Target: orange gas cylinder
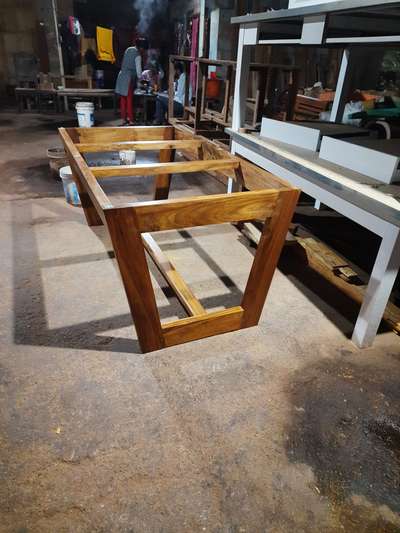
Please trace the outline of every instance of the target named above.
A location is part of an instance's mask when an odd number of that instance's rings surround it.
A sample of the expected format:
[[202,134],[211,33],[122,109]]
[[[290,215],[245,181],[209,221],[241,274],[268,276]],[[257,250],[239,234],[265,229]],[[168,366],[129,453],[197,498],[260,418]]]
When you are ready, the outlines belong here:
[[221,80],[215,79],[209,79],[207,80],[206,89],[206,97],[211,99],[212,98],[218,98],[218,97],[220,93]]

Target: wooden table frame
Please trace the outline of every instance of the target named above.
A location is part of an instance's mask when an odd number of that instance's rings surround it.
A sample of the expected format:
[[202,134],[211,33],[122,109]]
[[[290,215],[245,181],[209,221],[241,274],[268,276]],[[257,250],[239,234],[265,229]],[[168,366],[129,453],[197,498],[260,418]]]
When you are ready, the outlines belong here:
[[[162,127],[90,128],[60,128],[60,132],[80,195],[83,209],[89,226],[105,224],[108,228],[142,351],[148,352],[181,343],[257,325],[300,191],[275,178],[278,187],[244,192],[249,162],[242,166],[240,158],[233,156],[205,139],[188,135],[176,127]],[[166,258],[149,232],[242,221],[261,219],[266,221],[244,293],[241,305],[221,311],[207,313],[170,261]],[[235,179],[237,193],[168,199],[172,173],[199,172],[220,172]],[[110,176],[155,175],[155,200],[114,205],[102,189],[98,180]],[[161,324],[145,252],[146,250],[176,295],[189,316],[186,318]],[[89,167],[82,154],[89,152],[113,151],[122,149],[143,150],[160,150],[160,163],[125,166]],[[186,150],[198,156],[196,160],[174,162],[175,150]],[[254,166],[254,174],[261,171]]]

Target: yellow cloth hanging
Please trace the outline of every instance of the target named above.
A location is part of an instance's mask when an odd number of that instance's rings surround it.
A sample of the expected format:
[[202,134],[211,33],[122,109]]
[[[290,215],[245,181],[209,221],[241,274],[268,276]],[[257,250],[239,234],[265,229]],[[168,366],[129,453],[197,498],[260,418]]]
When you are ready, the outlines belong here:
[[113,49],[113,31],[109,29],[97,26],[96,30],[97,42],[97,58],[102,61],[107,61],[113,63],[116,61]]

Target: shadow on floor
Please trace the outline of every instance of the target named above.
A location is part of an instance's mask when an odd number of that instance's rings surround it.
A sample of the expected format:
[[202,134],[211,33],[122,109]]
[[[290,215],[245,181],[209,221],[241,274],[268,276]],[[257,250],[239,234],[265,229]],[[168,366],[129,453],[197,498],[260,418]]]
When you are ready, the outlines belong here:
[[[60,328],[49,328],[45,303],[45,294],[41,272],[43,268],[87,263],[114,258],[114,251],[105,249],[104,253],[95,253],[63,258],[40,260],[35,231],[36,224],[50,222],[53,218],[34,219],[31,205],[24,205],[24,220],[21,222],[21,208],[13,204],[14,309],[14,339],[17,344],[43,346],[48,346],[89,350],[134,353],[142,353],[137,340],[114,336],[106,336],[103,332],[131,326],[134,327],[130,313],[81,323]],[[196,241],[192,239],[189,232],[182,230],[181,235],[184,240],[178,247],[189,247],[204,260],[229,291],[229,293],[205,298],[201,301],[205,307],[233,306],[238,304],[242,294],[231,278],[226,275]],[[169,305],[159,307],[160,320],[174,316],[181,318],[186,316],[171,289],[167,286],[155,267],[151,263],[151,272],[168,301]],[[61,220],[66,219],[82,223],[81,214],[68,208],[50,203],[45,208]],[[104,246],[110,245],[104,240]]]

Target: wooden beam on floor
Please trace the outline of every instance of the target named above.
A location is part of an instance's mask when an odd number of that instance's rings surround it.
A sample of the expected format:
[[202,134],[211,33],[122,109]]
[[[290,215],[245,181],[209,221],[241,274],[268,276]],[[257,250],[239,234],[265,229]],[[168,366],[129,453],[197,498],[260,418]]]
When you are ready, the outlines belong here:
[[142,236],[145,248],[149,254],[159,271],[172,289],[180,302],[190,316],[203,315],[206,311],[187,285],[170,260],[166,257],[153,237],[148,233],[144,233]]
[[162,174],[175,174],[197,172],[206,172],[212,170],[221,170],[234,169],[239,166],[239,160],[233,159],[207,160],[164,163],[150,163],[134,165],[124,165],[97,167],[92,167],[90,169],[95,177],[100,178],[119,176],[140,176]]
[[[362,283],[357,273],[353,270],[344,257],[342,257],[333,250],[313,236],[305,237],[296,236],[289,232],[285,244],[286,246],[296,244],[300,246],[304,251],[306,255],[308,266],[311,268],[357,303],[362,304],[366,291],[367,285]],[[400,334],[400,308],[391,302],[388,302],[382,319],[397,333]],[[240,230],[249,240],[258,245],[262,233],[250,223],[246,223],[241,226]]]
[[[296,236],[296,240],[305,252],[309,266],[347,295],[358,303],[362,304],[367,289],[367,285],[353,283],[358,274],[347,264],[346,260],[320,241],[312,237],[308,237],[304,238]],[[396,333],[400,334],[400,309],[389,301],[384,312],[383,319]]]
[[79,143],[75,145],[80,153],[111,152],[123,150],[145,151],[169,149],[197,149],[201,146],[202,142],[201,140],[170,140],[172,141],[164,140],[152,140],[148,141],[135,141],[113,142],[101,142]]
[[195,317],[191,317],[175,321],[162,325],[162,330],[165,346],[167,347],[219,334],[234,331],[241,328],[241,321],[243,314],[243,310],[241,306],[231,308]]

